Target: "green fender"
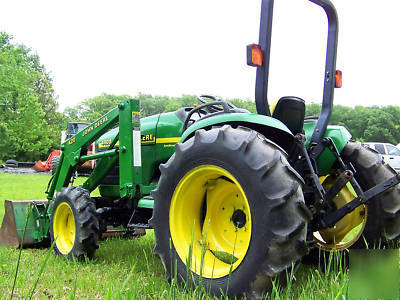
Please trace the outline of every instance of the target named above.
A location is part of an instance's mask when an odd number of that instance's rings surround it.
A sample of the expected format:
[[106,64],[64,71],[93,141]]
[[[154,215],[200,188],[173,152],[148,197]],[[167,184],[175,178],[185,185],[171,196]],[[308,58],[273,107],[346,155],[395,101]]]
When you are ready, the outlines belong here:
[[[221,126],[227,124],[234,126],[244,126],[256,130],[280,146],[288,152],[295,142],[293,134],[290,131],[282,122],[274,118],[258,114],[244,113],[232,113],[230,114],[223,114],[197,121],[184,132],[180,140],[181,143],[185,141],[189,138],[194,135],[195,131],[202,129],[208,129],[214,126]],[[343,126],[331,126],[333,125],[327,127],[324,137],[330,137],[335,144],[340,154],[352,136],[348,130]],[[327,175],[331,169],[336,160],[335,156],[327,149],[325,149],[317,160],[318,173],[321,175]],[[306,138],[306,147],[308,148],[311,137],[316,125],[316,122],[306,122],[303,127]]]
[[[343,126],[330,125],[327,128],[325,133],[323,137],[326,138],[328,137],[332,139],[338,150],[340,154],[347,143],[352,137],[351,133]],[[329,149],[325,149],[321,154],[317,161],[317,165],[319,174],[323,176],[328,174],[336,160],[336,158]],[[311,137],[316,125],[316,121],[314,122],[310,122],[304,123],[303,130],[304,128],[306,139],[306,147],[308,148]]]
[[180,143],[182,143],[192,136],[193,136],[196,131],[200,129],[209,129],[215,126],[231,125],[232,126],[242,126],[250,128],[262,134],[267,138],[271,140],[281,147],[286,151],[290,150],[295,141],[293,135],[287,127],[280,121],[274,118],[263,115],[248,113],[229,113],[214,116],[197,121],[187,129],[185,131],[181,137]]

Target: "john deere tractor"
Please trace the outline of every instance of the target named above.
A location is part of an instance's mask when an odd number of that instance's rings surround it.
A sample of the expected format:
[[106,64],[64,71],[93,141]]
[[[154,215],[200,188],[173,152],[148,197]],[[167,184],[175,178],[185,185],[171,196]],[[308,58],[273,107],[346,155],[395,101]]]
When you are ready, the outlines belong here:
[[[29,209],[32,228],[25,235],[30,241],[41,242],[50,237],[57,254],[72,259],[94,258],[100,235],[114,226],[130,231],[154,228],[155,238],[154,252],[159,255],[164,266],[167,278],[176,277],[178,281],[190,280],[209,288],[213,294],[244,295],[257,296],[269,287],[272,279],[297,264],[313,246],[326,251],[365,247],[377,243],[388,246],[400,236],[400,212],[399,175],[387,165],[377,153],[351,140],[351,134],[343,126],[328,126],[332,108],[334,88],[341,85],[340,73],[335,69],[338,27],[338,20],[335,8],[329,0],[309,0],[325,11],[328,19],[328,33],[322,111],[318,118],[305,119],[305,102],[297,97],[282,97],[271,112],[267,100],[273,0],[262,0],[259,44],[247,46],[247,63],[257,68],[255,95],[257,114],[252,114],[216,97],[199,96],[200,105],[140,119],[140,105],[138,100],[123,101],[114,109],[62,144],[60,162],[47,192],[48,203],[29,202]],[[71,186],[71,177],[76,167],[93,158],[97,160],[96,166],[90,176],[82,186]],[[97,153],[87,155],[87,147],[97,140]],[[14,218],[14,225],[22,223],[12,212],[12,203],[6,218]],[[17,225],[16,238],[22,244],[22,230]],[[90,195],[98,186],[100,193],[99,198]]]

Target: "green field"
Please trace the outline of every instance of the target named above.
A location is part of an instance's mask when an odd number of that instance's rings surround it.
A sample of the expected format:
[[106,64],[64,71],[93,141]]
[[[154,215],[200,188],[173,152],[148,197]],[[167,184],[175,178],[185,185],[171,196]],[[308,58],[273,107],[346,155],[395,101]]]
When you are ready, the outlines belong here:
[[[40,271],[49,249],[23,249],[14,294],[17,299],[27,298],[35,281],[40,278],[32,298],[45,299],[165,299],[210,299],[200,288],[188,290],[165,281],[163,267],[159,258],[152,254],[154,243],[154,235],[152,230],[148,230],[146,236],[136,239],[125,239],[117,238],[101,241],[95,260],[85,263],[73,263],[50,253],[49,258],[40,277]],[[295,276],[297,280],[290,280],[287,288],[276,287],[273,291],[272,299],[346,299],[348,277],[347,272],[341,269],[322,272],[314,267],[308,266],[301,266]],[[0,173],[0,221],[4,213],[4,200],[42,199],[50,175],[17,175]],[[7,247],[0,247],[0,299],[10,298],[18,258],[19,250]]]

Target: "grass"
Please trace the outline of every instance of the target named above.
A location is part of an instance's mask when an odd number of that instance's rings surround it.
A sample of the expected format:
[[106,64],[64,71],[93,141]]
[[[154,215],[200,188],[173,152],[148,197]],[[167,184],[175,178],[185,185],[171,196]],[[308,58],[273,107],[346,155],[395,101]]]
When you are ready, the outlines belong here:
[[[166,282],[164,278],[164,270],[160,259],[152,253],[154,246],[154,233],[149,229],[146,235],[138,239],[127,239],[115,238],[101,241],[94,260],[86,263],[75,263],[56,256],[51,253],[40,277],[38,276],[49,249],[23,249],[15,288],[14,297],[18,299],[29,298],[29,292],[39,277],[37,286],[33,294],[33,299],[177,299],[212,299],[199,288],[187,291],[180,287]],[[341,299],[346,297],[348,274],[340,265],[336,271],[329,267],[323,272],[312,266],[301,266],[295,275],[297,280],[290,280],[287,288],[275,287],[270,295],[272,299]],[[0,221],[4,213],[3,203],[5,199],[21,200],[28,199],[43,199],[46,186],[50,176],[46,175],[21,175],[0,173]],[[9,298],[11,292],[19,250],[8,247],[0,247],[0,299]]]

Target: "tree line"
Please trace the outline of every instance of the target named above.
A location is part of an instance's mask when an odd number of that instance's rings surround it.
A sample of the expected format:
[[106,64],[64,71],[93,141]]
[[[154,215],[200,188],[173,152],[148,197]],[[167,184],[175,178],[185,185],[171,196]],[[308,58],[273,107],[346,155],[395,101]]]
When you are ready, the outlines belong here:
[[[12,36],[0,31],[0,161],[12,158],[21,161],[33,161],[46,158],[51,151],[59,148],[61,131],[66,129],[67,121],[77,121],[92,122],[118,105],[121,101],[132,97],[128,95],[118,95],[104,94],[84,100],[75,106],[66,108],[63,113],[57,112],[58,100],[52,85],[52,78],[40,62],[39,56],[25,46],[12,43]],[[352,134],[354,139],[365,142],[388,142],[394,144],[400,143],[400,107],[396,106],[349,107],[336,104],[333,109],[330,124],[346,126]],[[182,107],[192,107],[199,102],[195,95],[184,95],[180,97],[156,96],[140,93],[132,98],[140,99],[141,105],[141,116],[144,117],[164,112],[174,111]],[[239,99],[226,99],[237,106],[256,114],[255,101]],[[322,106],[316,103],[306,104],[306,116],[318,116]]]
[[[351,107],[340,105],[334,105],[329,125],[338,125],[345,126],[352,134],[354,139],[363,142],[387,142],[397,145],[400,141],[400,107],[396,106],[386,106],[380,107],[376,106],[368,107],[361,106]],[[70,108],[65,109],[64,113],[67,118],[71,120],[79,120],[88,122],[92,122],[113,108],[117,106],[120,101],[132,97],[128,95],[118,96],[106,94],[101,94],[103,95],[85,100],[82,103]],[[155,96],[143,94],[139,94],[133,98],[140,99],[142,117],[153,115],[162,112],[174,111],[182,107],[192,107],[196,104],[200,103],[195,95],[184,95],[180,97]],[[235,99],[227,99],[233,104],[238,107],[246,109],[253,113],[256,113],[255,103],[249,100]],[[306,105],[306,116],[319,116],[321,109],[321,104],[313,103]]]

